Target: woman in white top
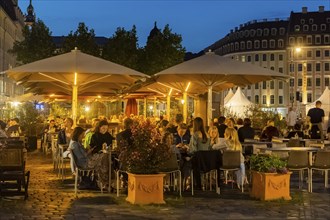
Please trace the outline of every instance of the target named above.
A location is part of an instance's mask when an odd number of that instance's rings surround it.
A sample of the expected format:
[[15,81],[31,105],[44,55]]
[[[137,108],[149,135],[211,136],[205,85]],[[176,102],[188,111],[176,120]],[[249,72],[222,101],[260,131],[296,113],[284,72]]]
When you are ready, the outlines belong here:
[[210,138],[210,143],[211,147],[213,150],[217,150],[222,149],[227,147],[225,143],[225,139],[219,137],[219,133],[217,127],[215,126],[211,126],[209,129],[208,133]]
[[[224,136],[227,147],[227,150],[240,151],[241,157],[240,171],[237,171],[236,174],[238,186],[239,188],[244,185],[243,184],[245,179],[245,172],[244,157],[242,153],[242,146],[239,140],[237,131],[236,130],[236,129],[227,127],[229,128],[226,128]],[[242,180],[242,175],[243,177],[243,183]]]

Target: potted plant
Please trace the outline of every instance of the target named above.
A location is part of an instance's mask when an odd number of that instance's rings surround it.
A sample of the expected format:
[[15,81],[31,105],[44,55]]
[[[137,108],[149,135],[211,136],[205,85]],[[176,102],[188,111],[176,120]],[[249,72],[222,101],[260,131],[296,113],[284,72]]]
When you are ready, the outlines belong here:
[[278,199],[282,198],[286,200],[291,200],[290,193],[290,178],[291,172],[288,172],[286,166],[286,162],[282,160],[278,157],[274,155],[269,155],[260,154],[256,155],[252,155],[250,159],[250,167],[252,175],[252,188],[250,196],[258,199],[265,200],[269,200]]
[[130,146],[127,141],[123,141],[118,144],[119,158],[121,165],[128,173],[128,196],[126,200],[133,204],[152,204],[150,203],[160,204],[165,203],[163,199],[163,182],[164,174],[158,174],[164,164],[169,159],[172,152],[170,146],[163,142],[161,136],[156,129],[156,125],[149,120],[134,120],[131,130],[132,133]]

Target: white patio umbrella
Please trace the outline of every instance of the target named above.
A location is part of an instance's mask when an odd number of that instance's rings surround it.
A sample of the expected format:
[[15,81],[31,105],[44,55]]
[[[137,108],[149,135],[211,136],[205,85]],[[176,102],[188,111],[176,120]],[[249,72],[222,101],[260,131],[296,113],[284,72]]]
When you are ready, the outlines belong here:
[[17,82],[21,83],[31,91],[34,91],[43,94],[50,92],[60,92],[66,94],[72,94],[72,118],[75,120],[77,116],[77,100],[78,92],[87,93],[103,92],[110,93],[120,92],[125,88],[129,86],[139,79],[142,78],[147,78],[148,76],[142,73],[109,61],[83,53],[76,48],[70,52],[41,60],[24,65],[5,71],[8,76]]
[[278,72],[260,67],[249,63],[245,63],[228,58],[217,55],[212,52],[208,52],[204,55],[187,61],[174,66],[155,74],[156,79],[158,82],[165,83],[174,87],[184,87],[183,85],[190,82],[199,86],[208,91],[208,100],[207,123],[210,123],[212,115],[212,89],[222,89],[227,87],[230,85],[234,85],[243,86],[263,81],[275,79],[287,79],[288,76]]

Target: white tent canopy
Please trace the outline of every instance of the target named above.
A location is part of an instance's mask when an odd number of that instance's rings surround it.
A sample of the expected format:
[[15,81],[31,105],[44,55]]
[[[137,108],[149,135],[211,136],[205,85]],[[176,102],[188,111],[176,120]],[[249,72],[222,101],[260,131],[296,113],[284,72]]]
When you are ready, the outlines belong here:
[[230,87],[230,89],[225,98],[224,99],[224,104],[228,103],[228,102],[234,95],[234,93],[232,89]]
[[322,106],[321,107],[324,111],[325,112],[325,116],[324,121],[323,128],[325,131],[328,127],[328,125],[330,110],[330,90],[327,86],[324,91],[320,97],[314,102],[306,105],[306,114],[308,113],[309,109],[314,108],[316,103],[318,100],[322,102]]
[[250,106],[254,104],[248,100],[242,91],[240,87],[239,86],[237,90],[235,93],[232,97],[225,105],[226,109],[227,107],[231,113],[235,114],[240,117],[243,117],[244,115],[245,110]]

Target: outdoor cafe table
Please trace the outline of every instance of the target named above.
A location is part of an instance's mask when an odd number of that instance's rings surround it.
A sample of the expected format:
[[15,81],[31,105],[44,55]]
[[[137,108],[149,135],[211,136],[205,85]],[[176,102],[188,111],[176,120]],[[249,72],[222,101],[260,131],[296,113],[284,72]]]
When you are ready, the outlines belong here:
[[281,148],[258,148],[262,151],[271,151],[282,152],[299,151],[308,151],[309,155],[309,164],[312,165],[312,158],[313,152],[316,152],[320,150],[320,148],[314,147],[285,147]]

